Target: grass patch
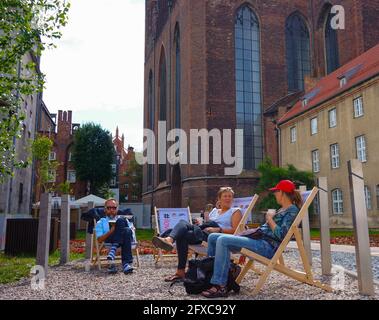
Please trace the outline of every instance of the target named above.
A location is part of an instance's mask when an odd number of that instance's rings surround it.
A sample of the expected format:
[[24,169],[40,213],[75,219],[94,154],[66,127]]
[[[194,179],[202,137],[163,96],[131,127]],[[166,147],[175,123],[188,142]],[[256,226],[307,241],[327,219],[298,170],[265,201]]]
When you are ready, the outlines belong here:
[[152,239],[154,235],[154,230],[152,229],[137,229],[136,232],[136,236],[138,241],[148,240],[152,240]]
[[[31,268],[35,265],[37,259],[33,256],[24,255],[14,256],[8,256],[1,252],[0,253],[0,284],[4,284],[14,282],[28,276]],[[57,250],[49,256],[49,266],[55,266],[59,264],[60,256],[60,252],[61,251]],[[84,254],[74,253],[70,253],[70,259],[71,261],[83,258],[86,256]]]
[[[350,237],[354,235],[354,231],[351,229],[332,229],[331,228],[330,233],[331,238],[340,237]],[[319,238],[320,236],[320,230],[318,229],[311,229],[311,237]],[[369,229],[369,235],[379,235],[379,230],[377,229]]]

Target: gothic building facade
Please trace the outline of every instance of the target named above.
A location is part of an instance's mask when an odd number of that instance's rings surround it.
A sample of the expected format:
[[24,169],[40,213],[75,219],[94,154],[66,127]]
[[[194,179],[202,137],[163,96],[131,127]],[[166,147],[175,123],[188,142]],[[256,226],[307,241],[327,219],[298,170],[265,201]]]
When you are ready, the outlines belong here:
[[[276,122],[302,95],[320,79],[374,46],[379,40],[379,24],[376,13],[379,6],[379,0],[369,1],[347,0],[342,3],[322,0],[267,1],[249,0],[146,0],[144,127],[152,130],[157,138],[159,121],[167,121],[166,133],[175,128],[183,129],[189,137],[190,129],[244,129],[243,139],[244,143],[243,171],[240,175],[228,176],[224,174],[225,164],[211,164],[214,151],[210,143],[210,164],[148,164],[144,165],[143,202],[161,207],[190,205],[192,210],[199,211],[209,202],[214,202],[218,188],[225,185],[232,186],[239,197],[253,194],[259,178],[257,167],[264,157],[269,156],[275,164],[279,164],[278,140]],[[333,6],[341,4],[344,10],[345,29],[335,29]],[[158,145],[154,155],[158,158]]]

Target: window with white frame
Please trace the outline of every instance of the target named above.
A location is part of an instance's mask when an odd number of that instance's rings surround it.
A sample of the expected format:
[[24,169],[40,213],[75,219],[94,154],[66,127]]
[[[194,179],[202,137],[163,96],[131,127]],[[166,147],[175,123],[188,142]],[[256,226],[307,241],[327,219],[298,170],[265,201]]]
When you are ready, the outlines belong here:
[[117,182],[116,178],[112,178],[110,182],[111,187],[112,186],[116,186]]
[[290,130],[290,142],[292,143],[296,142],[297,138],[297,134],[296,127],[292,127]]
[[330,110],[329,113],[329,127],[332,128],[337,126],[337,111],[335,107],[334,109]]
[[365,187],[364,185],[364,190],[365,198],[366,208],[369,210],[373,209],[372,208],[371,192],[370,188],[366,185]]
[[56,182],[56,170],[49,170],[48,173],[48,182]]
[[51,161],[55,161],[56,159],[56,152],[50,152],[49,155],[49,160]]
[[75,183],[76,181],[76,171],[74,170],[68,170],[67,173],[67,181],[71,183]]
[[340,159],[339,150],[339,146],[338,144],[334,144],[330,146],[331,161],[331,165],[332,169],[335,169],[340,167]]
[[316,117],[317,118],[312,118],[311,121],[311,135],[314,135],[318,133],[318,118]]
[[354,110],[354,116],[355,118],[360,117],[364,115],[363,106],[363,98],[361,97],[359,97],[353,100]]
[[312,152],[312,169],[314,173],[316,173],[320,171],[320,165],[319,154],[319,150],[315,150],[313,151]]
[[71,162],[72,160],[72,152],[69,152],[68,161]]
[[115,174],[116,174],[116,164],[113,164],[111,165],[112,169],[112,173]]
[[334,214],[343,214],[343,197],[342,190],[340,189],[336,189],[332,191],[332,195],[333,211]]
[[362,162],[366,162],[367,160],[366,139],[365,141],[365,135],[361,135],[363,136],[356,137],[356,145],[357,159]]

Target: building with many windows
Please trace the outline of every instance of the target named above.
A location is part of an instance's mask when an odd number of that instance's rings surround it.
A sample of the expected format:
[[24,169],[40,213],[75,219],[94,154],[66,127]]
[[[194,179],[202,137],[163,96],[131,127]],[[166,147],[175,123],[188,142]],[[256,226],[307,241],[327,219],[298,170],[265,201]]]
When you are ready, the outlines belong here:
[[[244,153],[242,175],[226,176],[223,170],[229,165],[212,163],[215,152],[210,142],[210,163],[196,164],[181,163],[174,165],[167,162],[144,165],[143,202],[162,207],[181,207],[190,205],[192,210],[199,211],[209,202],[215,203],[218,187],[228,185],[234,188],[238,196],[252,195],[259,178],[257,168],[265,156],[270,156],[275,164],[279,163],[279,153],[276,126],[277,122],[307,90],[320,79],[376,45],[379,40],[379,21],[375,13],[379,1],[346,0],[342,2],[346,17],[345,29],[335,29],[333,25],[332,2],[321,0],[308,1],[304,0],[285,1],[279,0],[258,1],[254,0],[150,0],[146,2],[144,127],[153,130],[158,141],[159,121],[165,121],[167,125],[162,131],[166,133],[175,128],[183,129],[189,137],[191,129],[243,129]],[[314,137],[322,132],[316,119],[313,123]],[[158,159],[158,142],[156,141],[155,158]],[[294,129],[292,138],[296,140],[296,129]]]
[[379,133],[378,129],[379,121],[378,107],[379,93],[379,44],[371,49],[320,80],[314,87],[303,96],[294,107],[279,120],[280,138],[280,165],[292,164],[299,169],[313,171],[318,177],[328,177],[328,193],[331,222],[332,227],[343,227],[352,225],[351,204],[347,160],[358,159],[362,162],[365,185],[365,196],[370,227],[379,227]]
[[[59,185],[67,181],[70,183],[71,197],[73,200],[78,199],[87,195],[87,184],[83,181],[79,181],[76,176],[76,171],[72,159],[72,154],[71,149],[73,144],[74,132],[78,129],[80,125],[72,122],[72,111],[67,111],[59,110],[58,115],[54,114],[50,114],[46,107],[41,112],[40,121],[41,125],[38,131],[39,135],[44,135],[50,138],[53,142],[53,147],[48,160],[56,161],[60,164],[55,171],[50,173],[52,177],[50,183],[55,186],[55,195],[60,195],[59,189]],[[41,190],[38,178],[36,175],[34,181],[34,204],[40,200]]]

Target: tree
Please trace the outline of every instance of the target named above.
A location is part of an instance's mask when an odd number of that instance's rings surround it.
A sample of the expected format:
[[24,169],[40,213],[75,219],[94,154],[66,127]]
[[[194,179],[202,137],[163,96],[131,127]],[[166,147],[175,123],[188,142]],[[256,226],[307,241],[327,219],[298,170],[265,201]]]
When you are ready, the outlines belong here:
[[47,137],[41,136],[33,141],[32,148],[32,153],[34,158],[37,162],[37,166],[36,174],[43,192],[50,192],[54,191],[55,187],[54,183],[52,183],[54,176],[53,172],[56,170],[59,165],[58,161],[53,161],[49,160],[49,155],[52,150],[53,141]]
[[100,125],[92,123],[86,123],[77,130],[74,135],[74,140],[72,152],[72,159],[78,179],[84,181],[89,181],[90,185],[90,192],[94,194],[98,193],[99,188],[110,181],[112,177],[112,168],[111,166],[114,161],[115,153],[110,132],[103,129]]
[[[14,148],[14,138],[19,139],[21,135],[22,121],[26,118],[20,108],[22,97],[40,92],[44,84],[44,75],[39,71],[38,60],[43,50],[54,47],[55,40],[60,38],[62,34],[60,28],[67,24],[67,16],[70,5],[66,0],[0,0],[0,7],[0,185],[7,177],[13,175],[13,167],[27,167],[30,163],[17,160]],[[34,58],[29,62],[23,65],[22,61],[26,54],[30,54]]]
[[271,208],[278,208],[274,195],[266,190],[273,187],[281,180],[287,179],[292,181],[298,186],[302,185],[306,185],[308,189],[312,188],[315,184],[315,178],[313,172],[301,171],[297,169],[292,165],[288,165],[285,167],[277,167],[273,165],[270,158],[267,158],[259,165],[258,170],[261,174],[260,180],[256,192],[261,194],[262,199],[257,207],[259,211],[260,210]]
[[142,166],[137,162],[135,158],[134,158],[129,161],[129,162],[126,173],[125,174],[129,179],[129,185],[132,186],[132,190],[133,192],[132,196],[140,197],[142,193],[142,175],[143,171]]

